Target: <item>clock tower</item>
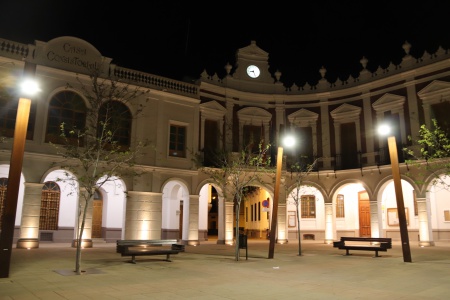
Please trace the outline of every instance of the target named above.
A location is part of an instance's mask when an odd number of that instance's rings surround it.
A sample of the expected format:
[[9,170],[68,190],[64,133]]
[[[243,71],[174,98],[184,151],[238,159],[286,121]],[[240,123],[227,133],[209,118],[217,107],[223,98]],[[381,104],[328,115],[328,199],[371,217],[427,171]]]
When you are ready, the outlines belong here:
[[239,48],[236,54],[236,68],[233,77],[235,79],[257,83],[271,83],[273,84],[275,80],[269,72],[268,53],[263,50],[256,45],[256,41],[251,41],[250,45],[240,49]]

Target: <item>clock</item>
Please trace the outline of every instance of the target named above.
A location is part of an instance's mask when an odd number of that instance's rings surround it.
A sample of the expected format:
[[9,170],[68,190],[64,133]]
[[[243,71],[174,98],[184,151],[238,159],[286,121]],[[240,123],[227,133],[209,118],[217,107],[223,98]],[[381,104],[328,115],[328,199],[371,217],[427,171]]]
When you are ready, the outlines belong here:
[[260,73],[260,69],[257,66],[253,65],[249,65],[247,68],[247,73],[249,77],[254,78],[255,78],[259,77]]

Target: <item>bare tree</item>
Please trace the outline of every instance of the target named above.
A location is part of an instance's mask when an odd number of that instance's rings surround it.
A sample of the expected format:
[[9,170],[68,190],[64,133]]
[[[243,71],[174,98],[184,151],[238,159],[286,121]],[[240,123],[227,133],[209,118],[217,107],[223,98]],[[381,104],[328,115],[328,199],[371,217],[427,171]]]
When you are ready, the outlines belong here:
[[[301,242],[301,237],[300,214],[301,196],[305,194],[302,191],[302,187],[304,187],[304,183],[305,179],[314,169],[318,159],[314,160],[311,164],[301,162],[305,160],[301,160],[296,162],[289,167],[291,175],[291,178],[294,182],[294,188],[288,195],[288,190],[286,194],[289,199],[289,195],[296,207],[296,216],[298,227],[297,225],[298,248],[298,255],[300,256],[302,255]],[[286,189],[288,188],[286,185]]]
[[81,249],[83,234],[85,227],[88,208],[97,190],[107,182],[115,180],[119,177],[130,176],[138,176],[140,171],[134,167],[135,161],[147,145],[147,141],[131,141],[130,132],[124,132],[125,126],[143,112],[142,99],[137,99],[149,90],[133,87],[109,77],[103,79],[97,70],[90,74],[89,79],[77,77],[82,93],[87,102],[85,113],[86,119],[85,126],[78,128],[74,125],[61,123],[60,128],[60,135],[56,143],[52,143],[63,160],[56,163],[66,171],[66,177],[58,180],[64,181],[73,186],[72,193],[77,192],[79,197],[78,220],[76,234],[76,256],[75,271],[77,275],[81,274]]
[[215,163],[218,167],[217,168],[207,167],[201,167],[200,170],[204,173],[210,176],[214,183],[218,185],[223,190],[225,197],[225,201],[233,201],[235,210],[235,260],[239,261],[240,256],[239,247],[239,214],[242,201],[247,193],[250,186],[254,183],[262,181],[262,175],[270,170],[266,167],[270,166],[270,158],[265,157],[271,145],[263,146],[263,142],[261,142],[256,153],[251,151],[252,147],[250,145],[240,152],[224,152],[220,153],[216,152],[215,159]]

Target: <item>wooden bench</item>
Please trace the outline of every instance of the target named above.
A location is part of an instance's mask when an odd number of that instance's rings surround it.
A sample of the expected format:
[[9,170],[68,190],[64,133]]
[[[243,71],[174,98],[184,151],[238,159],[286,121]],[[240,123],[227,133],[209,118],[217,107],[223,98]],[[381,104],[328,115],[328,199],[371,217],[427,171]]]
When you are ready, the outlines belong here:
[[[135,256],[160,255],[166,255],[166,261],[170,262],[170,255],[178,254],[180,252],[184,252],[185,246],[181,244],[178,244],[176,239],[166,239],[164,240],[117,240],[116,245],[116,252],[121,254],[121,256],[131,256],[132,258],[130,262],[136,264]],[[170,248],[164,247],[162,246],[170,246]]]
[[371,251],[375,251],[375,257],[379,257],[378,252],[381,251],[386,252],[387,250],[392,248],[392,243],[391,238],[384,238],[362,237],[341,237],[340,241],[333,241],[333,247],[337,247],[339,249],[346,249],[346,255],[350,255],[348,250],[358,250]]

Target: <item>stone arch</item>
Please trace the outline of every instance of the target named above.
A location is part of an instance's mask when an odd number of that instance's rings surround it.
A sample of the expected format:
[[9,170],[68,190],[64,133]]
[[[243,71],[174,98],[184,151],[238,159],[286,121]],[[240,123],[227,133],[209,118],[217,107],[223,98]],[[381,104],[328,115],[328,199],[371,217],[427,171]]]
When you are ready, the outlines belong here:
[[198,240],[198,232],[196,227],[195,229],[196,233],[195,237],[190,236],[193,229],[190,225],[190,219],[197,217],[196,225],[198,222],[198,197],[196,200],[191,198],[187,182],[180,178],[170,178],[163,183],[162,188],[161,225],[161,232],[162,238],[172,238],[181,239],[185,241],[192,239]]
[[368,194],[370,199],[373,199],[374,196],[373,191],[366,183],[366,182],[358,180],[359,179],[345,179],[343,180],[338,182],[331,190],[329,194],[330,196],[330,203],[334,202],[333,201],[333,199],[336,194],[344,185],[353,184],[359,184],[365,189]]

